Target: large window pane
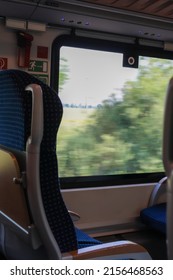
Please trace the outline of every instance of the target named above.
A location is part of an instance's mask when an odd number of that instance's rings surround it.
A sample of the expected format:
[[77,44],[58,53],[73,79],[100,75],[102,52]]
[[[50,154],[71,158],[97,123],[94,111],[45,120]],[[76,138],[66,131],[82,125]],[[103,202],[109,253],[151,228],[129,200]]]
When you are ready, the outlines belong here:
[[57,148],[60,177],[83,176],[127,174],[132,173],[139,173],[162,172],[163,170],[161,150],[162,152],[162,128],[164,101],[167,83],[173,72],[173,62],[169,60],[146,57],[139,57],[139,69],[122,67],[123,54],[67,47],[62,47],[60,51],[60,63],[59,94],[64,107],[63,119],[58,134],[58,143]]

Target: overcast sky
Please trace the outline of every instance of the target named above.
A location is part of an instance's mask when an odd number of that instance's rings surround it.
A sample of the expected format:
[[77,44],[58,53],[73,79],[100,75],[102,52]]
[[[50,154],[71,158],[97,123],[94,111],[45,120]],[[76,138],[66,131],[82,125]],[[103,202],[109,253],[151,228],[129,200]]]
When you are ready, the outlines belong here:
[[60,97],[63,103],[74,104],[88,104],[95,105],[99,104],[110,95],[113,93],[119,93],[121,96],[121,90],[124,84],[128,80],[133,80],[136,78],[138,70],[137,69],[122,67],[122,61],[123,55],[114,53],[99,51],[89,50],[76,48],[66,47],[61,47],[61,57],[67,59],[68,63],[69,73],[69,79],[63,87],[63,89],[60,94]]

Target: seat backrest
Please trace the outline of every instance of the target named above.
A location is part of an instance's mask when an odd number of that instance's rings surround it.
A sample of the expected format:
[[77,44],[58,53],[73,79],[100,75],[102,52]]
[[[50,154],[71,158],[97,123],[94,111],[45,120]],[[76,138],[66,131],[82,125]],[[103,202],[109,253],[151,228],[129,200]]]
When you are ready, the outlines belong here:
[[[25,72],[18,70],[2,70],[0,73],[0,145],[5,146],[5,149],[12,149],[23,152],[27,151],[27,143],[31,133],[32,113],[32,92],[26,90],[26,87],[31,84],[36,84],[41,86],[43,97],[43,136],[40,147],[39,158],[39,182],[40,184],[42,201],[46,218],[51,231],[60,249],[61,253],[77,249],[77,244],[76,235],[73,223],[62,198],[58,176],[58,169],[56,151],[56,139],[57,133],[62,117],[62,104],[56,92],[33,76]],[[32,217],[34,222],[42,239],[44,228],[39,228],[39,226],[35,220],[32,205],[29,205]],[[29,188],[29,179],[26,173],[27,188]],[[27,155],[26,157],[26,167],[27,165]],[[38,216],[36,220],[40,220]]]
[[168,85],[166,97],[165,102],[164,115],[163,136],[163,163],[165,171],[166,174],[168,178],[167,183],[167,211],[166,215],[167,219],[167,249],[168,259],[169,259],[173,260],[173,224],[172,219],[173,221],[173,78],[171,78]]

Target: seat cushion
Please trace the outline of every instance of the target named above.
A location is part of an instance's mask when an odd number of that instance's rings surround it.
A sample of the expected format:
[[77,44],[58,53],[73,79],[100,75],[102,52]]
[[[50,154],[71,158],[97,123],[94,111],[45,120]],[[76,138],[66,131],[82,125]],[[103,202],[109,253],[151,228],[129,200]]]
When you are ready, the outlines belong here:
[[157,204],[153,206],[143,209],[140,214],[142,220],[145,224],[151,228],[163,233],[166,234],[166,203],[160,203],[162,204]]
[[95,245],[103,244],[101,242],[89,236],[81,230],[77,228],[74,229],[76,229],[76,233],[78,244],[78,249],[79,249]]

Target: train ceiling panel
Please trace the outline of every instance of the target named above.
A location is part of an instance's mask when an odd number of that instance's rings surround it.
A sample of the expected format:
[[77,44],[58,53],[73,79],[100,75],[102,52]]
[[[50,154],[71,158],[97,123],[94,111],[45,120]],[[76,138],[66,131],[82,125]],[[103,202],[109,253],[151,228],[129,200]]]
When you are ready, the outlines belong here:
[[173,19],[173,1],[169,0],[122,0],[95,0],[81,0],[78,2],[83,2],[92,3],[98,5],[106,6],[114,8],[141,13],[156,16],[160,16],[166,18]]
[[159,17],[158,16],[169,19],[173,19],[173,0],[70,0],[72,1],[66,0],[13,0],[2,0],[0,2],[11,3],[15,3],[31,5],[37,7],[41,6],[45,6],[51,8],[61,8],[61,6],[72,5],[73,5],[80,8],[80,6],[93,8],[106,7],[117,10],[118,8],[121,12],[122,10],[135,12],[137,13],[155,16]]
[[18,19],[24,19],[28,21],[36,21],[45,23],[50,26],[61,26],[96,31],[106,32],[119,34],[165,41],[173,41],[173,1],[161,0],[84,0],[0,0],[0,16],[5,17],[14,17]]

